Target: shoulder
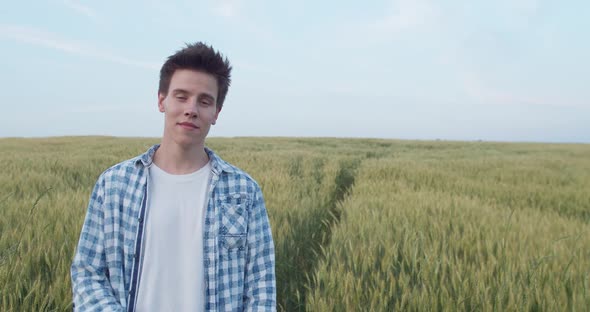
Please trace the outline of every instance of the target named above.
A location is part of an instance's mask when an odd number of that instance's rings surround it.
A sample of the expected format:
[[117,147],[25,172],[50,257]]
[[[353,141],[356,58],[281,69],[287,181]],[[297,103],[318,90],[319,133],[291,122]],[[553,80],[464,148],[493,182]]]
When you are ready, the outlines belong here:
[[245,171],[238,167],[232,164],[226,163],[226,167],[224,171],[221,172],[221,176],[224,176],[231,180],[250,186],[257,189],[259,188],[258,182]]
[[219,176],[219,181],[221,188],[220,190],[224,193],[234,193],[238,192],[255,194],[260,191],[260,187],[256,180],[250,176],[247,172],[236,166],[224,160],[219,156],[210,150],[208,150],[209,155],[211,160],[213,169]]
[[108,168],[101,173],[99,180],[106,184],[117,183],[127,183],[136,182],[142,174],[144,167],[141,161],[141,155],[136,157],[122,161]]

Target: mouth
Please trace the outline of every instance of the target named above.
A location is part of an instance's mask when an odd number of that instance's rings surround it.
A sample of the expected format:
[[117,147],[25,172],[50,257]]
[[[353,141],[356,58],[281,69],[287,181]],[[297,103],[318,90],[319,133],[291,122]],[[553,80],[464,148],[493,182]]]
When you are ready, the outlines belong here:
[[199,129],[199,127],[192,123],[188,122],[187,122],[176,123],[183,128],[190,130]]

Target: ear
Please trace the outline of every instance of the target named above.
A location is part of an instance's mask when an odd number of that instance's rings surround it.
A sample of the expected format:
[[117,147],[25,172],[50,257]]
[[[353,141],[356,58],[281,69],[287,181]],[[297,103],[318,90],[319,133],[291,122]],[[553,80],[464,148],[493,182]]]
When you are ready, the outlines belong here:
[[165,107],[164,100],[166,99],[166,95],[162,93],[158,93],[158,108],[161,113],[165,112]]
[[216,108],[216,112],[213,120],[212,125],[215,125],[218,117],[221,110],[221,108]]

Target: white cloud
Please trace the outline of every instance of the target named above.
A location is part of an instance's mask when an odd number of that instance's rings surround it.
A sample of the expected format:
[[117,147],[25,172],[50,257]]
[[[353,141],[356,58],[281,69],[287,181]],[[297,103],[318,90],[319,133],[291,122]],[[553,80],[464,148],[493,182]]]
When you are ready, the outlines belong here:
[[442,22],[441,15],[441,9],[429,0],[400,0],[398,1],[390,1],[389,6],[383,9],[383,13],[372,18],[358,21],[347,20],[331,28],[327,26],[318,36],[322,40],[317,44],[329,46],[348,46],[352,37],[366,45],[390,41],[399,35],[408,34],[418,34],[421,30],[433,31],[437,31]]
[[97,17],[96,12],[91,8],[80,3],[79,1],[75,0],[62,0],[63,4],[73,10],[91,19],[96,19]]
[[406,30],[431,24],[436,20],[438,13],[436,7],[428,1],[422,0],[403,0],[393,2],[390,13],[369,24],[369,28],[382,32],[389,33],[395,33]]
[[468,96],[472,99],[472,103],[483,105],[493,104],[499,106],[504,106],[525,105],[531,108],[540,108],[545,107],[550,108],[573,109],[583,109],[589,107],[589,102],[584,99],[578,98],[572,95],[555,93],[556,90],[536,90],[535,95],[525,90],[518,91],[510,90],[489,82],[485,73],[468,68],[463,64],[456,63],[455,69],[459,77],[459,82]]
[[161,67],[159,64],[134,60],[117,55],[108,51],[102,50],[84,43],[59,37],[53,33],[31,27],[16,25],[0,25],[0,38],[5,38],[14,40],[20,42],[44,47],[72,54],[79,55],[105,61],[135,67],[152,70],[157,70]]
[[234,17],[238,15],[241,3],[241,1],[239,0],[217,0],[219,1],[215,1],[215,6],[214,4],[213,11],[218,15],[228,18]]
[[539,4],[538,0],[504,0],[503,3],[507,10],[517,14],[514,15],[519,15],[522,17],[528,17],[536,14],[539,8]]

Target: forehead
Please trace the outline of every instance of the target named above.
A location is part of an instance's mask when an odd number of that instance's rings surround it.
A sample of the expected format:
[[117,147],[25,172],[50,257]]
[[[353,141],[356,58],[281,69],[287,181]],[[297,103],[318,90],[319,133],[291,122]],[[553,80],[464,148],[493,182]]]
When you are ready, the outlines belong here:
[[180,69],[175,71],[171,78],[169,91],[173,91],[176,89],[181,89],[193,93],[197,94],[202,93],[209,93],[213,95],[217,95],[218,90],[217,81],[213,75],[200,71],[185,69]]

